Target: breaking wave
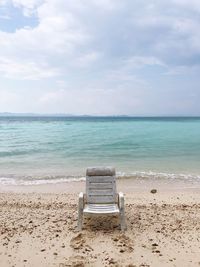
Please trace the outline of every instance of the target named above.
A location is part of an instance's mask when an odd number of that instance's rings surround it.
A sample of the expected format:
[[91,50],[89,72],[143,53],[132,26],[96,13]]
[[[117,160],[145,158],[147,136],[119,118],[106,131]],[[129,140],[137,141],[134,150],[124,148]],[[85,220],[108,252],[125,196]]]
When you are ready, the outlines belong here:
[[[54,175],[38,176],[26,176],[4,175],[0,175],[0,184],[3,185],[8,185],[14,186],[21,185],[25,186],[32,185],[36,185],[55,184],[73,182],[84,181],[85,179],[84,175],[79,176],[75,175],[67,176],[63,176],[59,175],[59,176]],[[146,172],[140,171],[141,172],[138,171],[134,172],[127,173],[123,172],[118,172],[117,174],[117,178],[120,179],[124,179],[145,180],[180,180],[189,181],[200,182],[200,175],[190,174],[165,173],[161,172],[156,172],[150,171]]]

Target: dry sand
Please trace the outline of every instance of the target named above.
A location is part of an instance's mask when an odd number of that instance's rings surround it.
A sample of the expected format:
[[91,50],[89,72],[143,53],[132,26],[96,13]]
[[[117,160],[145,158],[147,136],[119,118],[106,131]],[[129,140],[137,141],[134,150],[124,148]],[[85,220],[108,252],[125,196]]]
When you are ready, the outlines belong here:
[[[84,182],[69,183],[61,185],[22,187],[1,187],[0,200],[0,267],[15,266],[19,267],[24,266],[48,267],[55,266],[63,267],[70,266],[130,266],[150,266],[154,267],[171,266],[189,267],[200,266],[200,190],[198,186],[176,184],[172,185],[147,183],[143,184],[135,181],[125,180],[118,182],[118,188],[125,192],[127,229],[124,234],[120,231],[117,217],[95,217],[84,220],[84,227],[81,233],[76,232],[77,218],[77,208],[78,192],[84,189]],[[158,189],[156,194],[149,193],[152,188]]]

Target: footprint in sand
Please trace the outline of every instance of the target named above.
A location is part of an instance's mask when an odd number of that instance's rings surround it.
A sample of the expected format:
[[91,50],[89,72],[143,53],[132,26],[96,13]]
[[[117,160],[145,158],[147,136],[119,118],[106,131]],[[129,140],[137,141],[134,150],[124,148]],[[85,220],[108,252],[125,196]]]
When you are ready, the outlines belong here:
[[71,247],[76,250],[83,249],[84,251],[84,253],[89,253],[94,250],[93,249],[93,248],[87,244],[86,243],[85,236],[81,233],[78,234],[78,235],[71,239],[70,244]]
[[86,241],[85,242],[85,238],[83,234],[81,233],[78,234],[78,235],[71,239],[70,244],[70,246],[74,249],[79,249],[83,248],[84,245]]
[[73,267],[84,267],[85,265],[85,258],[82,256],[73,256],[75,257],[70,257],[68,262],[66,263],[61,263],[60,262],[59,267],[70,267],[68,266]]
[[117,245],[120,249],[120,253],[127,252],[132,252],[134,250],[132,241],[129,237],[124,234],[120,234],[119,236],[115,237],[112,238],[112,239]]

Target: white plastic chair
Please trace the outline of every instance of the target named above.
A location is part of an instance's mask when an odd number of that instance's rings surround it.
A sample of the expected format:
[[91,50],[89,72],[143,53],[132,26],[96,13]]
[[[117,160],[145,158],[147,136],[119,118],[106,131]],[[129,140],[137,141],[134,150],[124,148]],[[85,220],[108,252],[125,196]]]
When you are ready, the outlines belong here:
[[122,231],[126,230],[125,217],[124,198],[123,193],[116,193],[116,180],[115,169],[111,167],[102,168],[100,167],[95,167],[93,168],[87,168],[86,175],[86,192],[85,194],[81,192],[79,195],[78,214],[78,231],[82,230],[83,215],[113,215],[118,214],[120,218],[120,223]]

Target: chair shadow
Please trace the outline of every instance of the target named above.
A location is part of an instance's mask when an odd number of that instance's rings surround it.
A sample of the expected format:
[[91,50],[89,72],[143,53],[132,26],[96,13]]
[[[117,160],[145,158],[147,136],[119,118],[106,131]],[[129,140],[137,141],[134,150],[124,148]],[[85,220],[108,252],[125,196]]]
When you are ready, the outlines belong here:
[[83,230],[92,231],[97,231],[102,232],[100,231],[107,232],[120,231],[120,224],[119,217],[114,215],[113,216],[99,215],[100,216],[96,216],[86,217],[84,219]]

